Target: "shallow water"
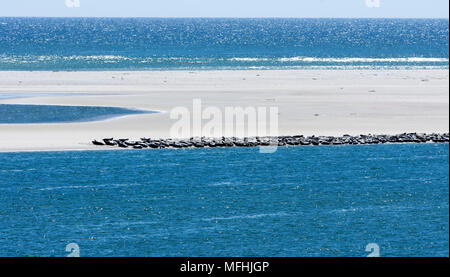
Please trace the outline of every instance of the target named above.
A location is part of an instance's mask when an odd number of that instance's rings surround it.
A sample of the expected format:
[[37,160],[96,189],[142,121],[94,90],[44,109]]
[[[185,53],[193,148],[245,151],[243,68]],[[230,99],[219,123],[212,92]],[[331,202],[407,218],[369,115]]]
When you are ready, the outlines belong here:
[[297,147],[280,148],[274,154],[260,154],[257,148],[161,150],[144,150],[22,153],[0,153],[0,256],[64,256],[67,243],[78,243],[81,256],[366,256],[365,248],[368,243],[378,243],[381,256],[449,256],[449,144],[406,144],[401,145],[376,145]]
[[[0,93],[0,100],[14,99],[19,98],[24,98],[43,97],[62,96],[82,96],[87,94],[77,93]],[[88,94],[91,95],[93,94]]]
[[102,120],[110,118],[135,114],[154,113],[150,111],[134,110],[122,108],[114,107],[84,106],[71,106],[49,105],[33,105],[11,104],[0,104],[0,124],[50,123],[69,122],[82,122]]

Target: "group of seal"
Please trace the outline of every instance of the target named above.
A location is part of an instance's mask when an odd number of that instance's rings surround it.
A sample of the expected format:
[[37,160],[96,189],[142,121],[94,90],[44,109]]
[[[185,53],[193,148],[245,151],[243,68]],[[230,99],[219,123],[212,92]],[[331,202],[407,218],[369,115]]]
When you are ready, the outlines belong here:
[[439,143],[449,143],[449,133],[440,134],[436,133],[429,134],[421,133],[404,133],[395,135],[371,135],[373,134],[354,136],[349,135],[337,136],[305,136],[301,135],[291,136],[265,137],[254,137],[238,138],[234,137],[226,138],[194,137],[187,139],[160,139],[142,138],[136,141],[132,141],[128,139],[123,139],[105,138],[100,141],[96,140],[91,141],[94,145],[139,149],[151,148],[155,149],[166,148],[192,148],[215,147],[244,147],[267,146],[281,146],[334,145],[357,145],[376,144],[399,143],[426,143],[430,142]]

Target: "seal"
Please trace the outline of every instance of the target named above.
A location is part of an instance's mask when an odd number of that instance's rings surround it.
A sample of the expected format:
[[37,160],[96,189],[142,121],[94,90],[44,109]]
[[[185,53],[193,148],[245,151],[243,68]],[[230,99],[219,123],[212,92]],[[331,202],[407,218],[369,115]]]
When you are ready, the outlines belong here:
[[96,140],[94,140],[91,142],[95,145],[101,146],[106,145],[104,143]]

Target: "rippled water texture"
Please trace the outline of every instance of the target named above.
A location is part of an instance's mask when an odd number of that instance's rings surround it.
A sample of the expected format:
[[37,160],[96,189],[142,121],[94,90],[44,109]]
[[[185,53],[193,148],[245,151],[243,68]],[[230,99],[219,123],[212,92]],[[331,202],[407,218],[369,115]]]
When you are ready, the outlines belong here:
[[161,19],[141,18],[137,19],[115,18],[88,19],[84,18],[0,18],[0,70],[63,70],[148,69],[152,70],[169,69],[249,69],[330,68],[334,69],[359,68],[448,68],[449,60],[449,22],[445,19]]
[[449,144],[391,145],[295,147],[279,148],[275,154],[260,154],[257,148],[162,150],[18,153],[0,153],[0,256],[64,256],[67,243],[78,243],[81,256],[366,256],[365,248],[368,243],[378,243],[381,256],[449,256]]

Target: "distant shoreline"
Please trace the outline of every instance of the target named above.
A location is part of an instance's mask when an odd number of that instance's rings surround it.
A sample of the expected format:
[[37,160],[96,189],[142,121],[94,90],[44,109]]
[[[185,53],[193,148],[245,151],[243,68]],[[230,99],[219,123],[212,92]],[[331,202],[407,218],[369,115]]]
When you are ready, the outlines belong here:
[[18,70],[0,69],[0,72],[55,72],[53,73],[62,72],[68,73],[79,72],[178,72],[185,71],[190,72],[194,71],[197,72],[220,71],[228,72],[229,71],[301,71],[424,71],[449,70],[450,66],[441,67],[441,66],[408,67],[387,68],[383,67],[371,67],[367,66],[361,67],[347,67],[343,66],[337,67],[325,67],[297,67],[263,68],[235,68],[231,67],[227,68],[212,68],[208,69],[188,68],[170,68],[168,69],[164,68],[160,69],[150,68],[146,69],[142,68],[134,69],[128,69],[120,68],[114,69],[110,68],[94,69],[85,69],[63,70],[50,70],[46,69],[38,70],[28,70],[30,69]]

